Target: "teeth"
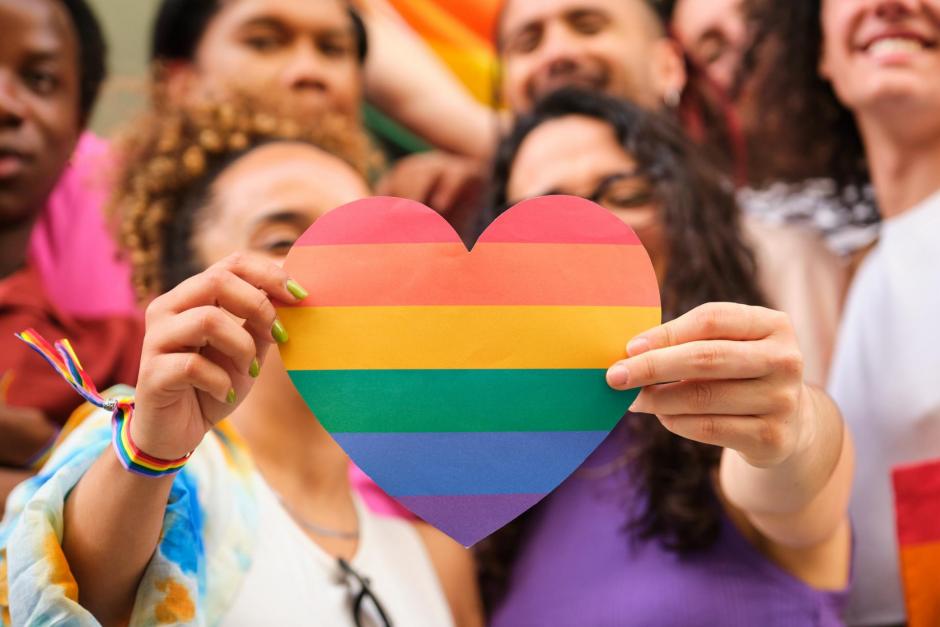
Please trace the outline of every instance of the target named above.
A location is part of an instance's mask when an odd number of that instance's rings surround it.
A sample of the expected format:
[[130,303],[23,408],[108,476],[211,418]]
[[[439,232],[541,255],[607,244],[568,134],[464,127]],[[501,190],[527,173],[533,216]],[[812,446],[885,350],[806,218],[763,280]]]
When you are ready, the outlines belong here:
[[875,56],[885,55],[902,52],[911,53],[915,53],[923,50],[923,45],[919,40],[907,38],[885,38],[877,41],[870,45],[868,52]]

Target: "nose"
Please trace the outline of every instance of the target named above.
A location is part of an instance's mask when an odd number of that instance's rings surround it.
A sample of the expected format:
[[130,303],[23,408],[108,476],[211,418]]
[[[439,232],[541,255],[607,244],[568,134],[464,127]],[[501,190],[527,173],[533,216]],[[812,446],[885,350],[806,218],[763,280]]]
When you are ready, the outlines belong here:
[[284,72],[283,77],[285,86],[292,90],[305,90],[328,91],[329,87],[324,70],[324,61],[313,42],[303,42],[297,44],[291,55]]
[[21,125],[25,116],[25,107],[16,84],[17,82],[14,77],[11,77],[9,72],[0,70],[0,128],[14,128]]
[[577,66],[580,55],[580,48],[574,34],[562,24],[554,23],[548,26],[545,34],[542,55],[543,61],[541,65],[543,72],[550,74],[568,71]]
[[874,12],[877,17],[887,20],[893,21],[907,17],[915,13],[921,0],[875,0]]

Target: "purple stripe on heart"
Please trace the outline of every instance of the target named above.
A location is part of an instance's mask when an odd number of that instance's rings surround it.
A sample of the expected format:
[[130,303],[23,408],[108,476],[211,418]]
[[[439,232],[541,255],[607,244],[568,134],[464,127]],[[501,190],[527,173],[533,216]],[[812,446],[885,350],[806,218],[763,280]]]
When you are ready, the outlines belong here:
[[[399,502],[421,518],[432,521],[433,525],[463,545],[469,547],[511,521],[544,498],[545,494],[494,494],[489,495],[419,496],[401,496],[396,498]],[[486,516],[481,516],[479,512],[486,512]]]

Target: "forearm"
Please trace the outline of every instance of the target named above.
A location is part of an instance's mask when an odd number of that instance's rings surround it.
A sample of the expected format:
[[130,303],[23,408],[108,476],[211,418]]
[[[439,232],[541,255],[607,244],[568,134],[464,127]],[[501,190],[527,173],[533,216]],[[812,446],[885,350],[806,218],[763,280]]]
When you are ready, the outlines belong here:
[[850,494],[854,460],[852,442],[837,407],[823,392],[806,385],[803,411],[813,412],[805,422],[814,426],[803,438],[793,455],[780,464],[764,468],[753,466],[734,450],[726,449],[722,458],[720,478],[722,491],[732,505],[742,511],[757,528],[772,541],[791,547],[811,546],[829,537],[845,519],[847,504]]
[[62,547],[67,561],[78,585],[81,603],[105,626],[125,623],[132,610],[139,582],[158,544],[168,498],[173,481],[172,477],[152,478],[136,475],[123,468],[112,449],[108,448],[81,480],[66,502]]

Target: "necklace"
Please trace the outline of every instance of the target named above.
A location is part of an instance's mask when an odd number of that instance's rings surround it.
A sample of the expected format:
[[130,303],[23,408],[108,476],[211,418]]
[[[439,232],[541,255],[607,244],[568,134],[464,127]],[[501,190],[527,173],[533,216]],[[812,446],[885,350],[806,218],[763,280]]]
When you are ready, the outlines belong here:
[[294,521],[306,531],[315,535],[345,540],[358,540],[360,536],[358,528],[352,531],[338,530],[328,528],[317,525],[301,517],[288,505],[280,494],[275,492],[277,499],[281,505],[294,520]]

